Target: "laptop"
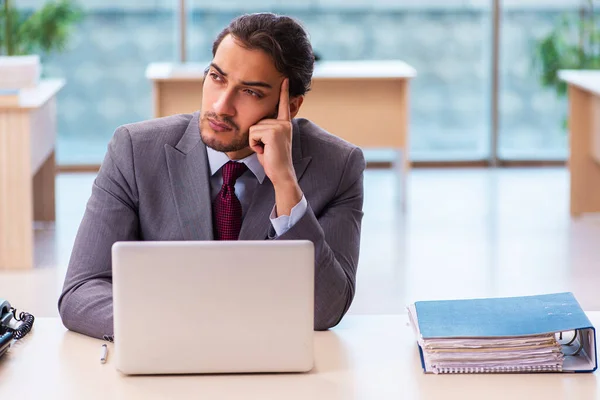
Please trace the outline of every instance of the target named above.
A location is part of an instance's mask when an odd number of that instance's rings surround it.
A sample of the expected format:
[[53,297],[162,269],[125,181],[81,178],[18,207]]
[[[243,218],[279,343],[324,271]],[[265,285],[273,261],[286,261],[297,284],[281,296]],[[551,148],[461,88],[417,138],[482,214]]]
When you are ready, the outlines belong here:
[[113,293],[114,307],[114,353],[116,368],[124,374],[171,374],[301,372],[311,371],[313,364],[314,300],[314,247],[311,241],[135,241],[115,243],[112,248]]

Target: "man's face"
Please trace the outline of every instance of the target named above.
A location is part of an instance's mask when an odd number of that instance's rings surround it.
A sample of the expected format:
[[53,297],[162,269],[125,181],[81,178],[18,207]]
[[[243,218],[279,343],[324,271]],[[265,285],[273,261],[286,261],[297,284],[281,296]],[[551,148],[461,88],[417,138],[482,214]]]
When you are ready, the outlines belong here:
[[200,125],[201,136],[204,143],[215,150],[227,153],[232,158],[239,158],[249,155],[249,128],[264,118],[276,118],[280,89],[284,77],[275,67],[270,57],[262,50],[249,50],[239,45],[231,35],[227,35],[219,45],[204,81]]

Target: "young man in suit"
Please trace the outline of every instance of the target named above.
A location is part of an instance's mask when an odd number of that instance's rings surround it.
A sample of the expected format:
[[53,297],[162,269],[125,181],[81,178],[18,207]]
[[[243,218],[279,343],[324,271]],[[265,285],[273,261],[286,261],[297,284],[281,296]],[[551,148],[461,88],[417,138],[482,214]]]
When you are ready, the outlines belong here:
[[63,324],[69,329],[96,337],[113,334],[111,247],[117,240],[311,240],[315,247],[315,330],[325,330],[337,324],[349,308],[355,292],[355,279],[359,253],[363,200],[363,174],[365,162],[361,149],[332,135],[305,119],[294,119],[310,86],[314,64],[313,52],[305,30],[291,18],[264,13],[240,16],[220,33],[213,45],[213,58],[204,78],[201,110],[192,114],[177,115],[121,126],[116,130],[97,178],[76,238],[63,289],[58,305]]

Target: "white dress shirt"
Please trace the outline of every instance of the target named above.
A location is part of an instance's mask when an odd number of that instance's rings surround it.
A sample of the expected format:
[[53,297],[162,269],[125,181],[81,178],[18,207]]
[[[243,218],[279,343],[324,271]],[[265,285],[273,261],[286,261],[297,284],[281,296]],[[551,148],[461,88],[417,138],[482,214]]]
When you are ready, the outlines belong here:
[[[256,153],[253,154],[241,160],[236,160],[245,164],[249,168],[236,181],[234,186],[235,192],[242,206],[242,218],[244,218],[252,200],[255,191],[258,186],[264,182],[266,175],[264,169],[260,163]],[[307,209],[307,201],[303,195],[299,203],[294,206],[291,211],[290,216],[284,215],[276,217],[276,206],[274,205],[270,216],[270,220],[277,236],[281,236],[297,223],[305,213]],[[207,147],[207,152],[210,169],[211,199],[213,202],[220,190],[223,183],[222,168],[230,159],[226,154]]]

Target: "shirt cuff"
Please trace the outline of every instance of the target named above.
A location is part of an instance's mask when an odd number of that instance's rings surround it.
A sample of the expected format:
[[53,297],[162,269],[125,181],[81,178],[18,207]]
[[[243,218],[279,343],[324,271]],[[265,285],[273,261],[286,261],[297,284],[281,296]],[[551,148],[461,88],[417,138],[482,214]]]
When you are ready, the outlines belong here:
[[299,203],[294,206],[291,211],[290,216],[284,215],[276,217],[276,205],[274,206],[270,215],[270,220],[276,234],[276,237],[281,236],[287,232],[291,228],[303,217],[307,209],[308,205],[304,195],[303,195]]

